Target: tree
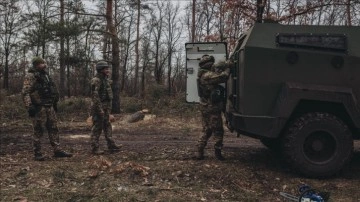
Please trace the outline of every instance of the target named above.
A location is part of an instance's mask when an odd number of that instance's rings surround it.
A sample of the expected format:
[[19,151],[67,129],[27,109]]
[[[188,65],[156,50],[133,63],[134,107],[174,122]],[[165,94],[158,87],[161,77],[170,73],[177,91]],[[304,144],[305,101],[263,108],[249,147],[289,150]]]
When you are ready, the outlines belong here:
[[139,50],[140,32],[140,17],[141,5],[140,0],[137,0],[137,15],[136,32],[136,37],[135,52],[136,56],[135,61],[135,70],[134,87],[134,92],[136,95],[137,91],[138,78],[139,68]]
[[173,54],[176,50],[177,45],[181,35],[182,25],[180,21],[175,17],[179,15],[179,5],[178,5],[174,7],[169,1],[166,5],[165,10],[165,24],[168,31],[165,35],[167,39],[167,44],[168,56],[167,54],[168,64],[167,80],[168,84],[168,94],[171,95],[172,83],[171,75],[173,70],[172,66],[172,62]]
[[[59,55],[60,69],[60,96],[63,97],[65,93],[64,94],[65,86],[65,52],[64,48],[65,42],[65,36],[63,32],[60,32],[60,51]],[[60,0],[60,19],[59,26],[60,24],[60,29],[64,30],[65,29],[64,24],[65,24],[64,19],[64,0]]]
[[0,3],[0,40],[3,51],[4,50],[3,54],[5,59],[5,62],[3,74],[3,88],[9,91],[9,58],[12,51],[17,45],[17,40],[19,33],[21,29],[20,10],[18,6],[18,1],[7,0]]
[[110,35],[112,48],[112,78],[113,82],[112,84],[113,96],[112,109],[112,113],[120,113],[120,84],[119,77],[120,61],[119,54],[120,50],[119,49],[119,40],[117,36],[116,28],[113,22],[113,1],[111,0],[107,0],[106,5],[106,19],[107,23],[106,30],[109,32],[106,34]]
[[155,80],[157,84],[162,84],[163,80],[163,75],[164,73],[162,57],[161,55],[162,49],[161,44],[162,46],[162,40],[164,28],[164,20],[165,16],[164,11],[164,4],[157,1],[156,6],[157,4],[157,11],[151,13],[151,18],[150,22],[153,29],[152,29],[154,40],[154,49],[155,47],[154,54],[155,63],[154,66],[154,74]]
[[130,13],[127,20],[128,26],[122,25],[121,26],[123,33],[126,36],[125,43],[122,43],[121,46],[123,50],[123,62],[121,86],[121,92],[124,91],[128,77],[128,71],[127,66],[128,68],[128,63],[130,56],[131,42],[131,38],[133,31],[134,19],[136,18],[134,17],[135,13],[134,10],[130,10]]

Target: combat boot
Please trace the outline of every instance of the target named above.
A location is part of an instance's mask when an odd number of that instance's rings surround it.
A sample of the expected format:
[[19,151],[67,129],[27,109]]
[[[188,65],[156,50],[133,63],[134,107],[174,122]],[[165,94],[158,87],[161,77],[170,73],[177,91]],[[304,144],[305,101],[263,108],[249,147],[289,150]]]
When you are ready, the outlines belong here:
[[117,144],[112,144],[108,146],[108,148],[110,152],[110,153],[114,153],[120,151],[121,146],[115,145]]
[[97,147],[92,149],[92,154],[95,155],[100,155],[104,154],[104,151],[101,150]]
[[54,153],[54,157],[62,158],[63,157],[72,157],[72,154],[64,151],[62,150],[55,150]]
[[34,158],[35,161],[44,161],[45,159],[45,158],[42,154],[41,152],[37,152],[39,153],[35,153]]
[[223,161],[226,159],[222,156],[221,151],[221,149],[215,149],[215,156],[218,160]]
[[196,160],[203,160],[205,158],[204,155],[204,148],[198,148],[198,150],[195,157]]

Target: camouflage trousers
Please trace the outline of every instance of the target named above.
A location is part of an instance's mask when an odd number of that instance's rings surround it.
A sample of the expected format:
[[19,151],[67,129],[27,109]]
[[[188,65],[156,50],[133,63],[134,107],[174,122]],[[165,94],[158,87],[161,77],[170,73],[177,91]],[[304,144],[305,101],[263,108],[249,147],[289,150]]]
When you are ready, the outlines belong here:
[[43,135],[45,128],[47,129],[49,139],[54,151],[58,150],[59,148],[59,139],[56,114],[53,108],[54,107],[41,107],[41,110],[32,118],[34,134],[33,132],[33,142],[34,152],[36,153],[40,153],[41,151],[41,139]]
[[215,149],[222,149],[223,143],[223,137],[224,133],[223,124],[221,113],[221,108],[220,106],[208,105],[201,105],[200,108],[201,113],[202,117],[202,128],[203,126],[202,132],[203,132],[198,141],[198,148],[201,149],[205,148],[209,139],[212,135],[215,141],[215,146],[214,144]]
[[110,147],[114,145],[115,145],[115,143],[112,138],[112,126],[109,119],[110,111],[110,109],[107,108],[103,109],[104,113],[104,114],[95,113],[92,115],[93,123],[91,137],[91,145],[93,149],[99,148],[99,139],[102,132],[103,130],[104,132],[105,138],[107,142],[107,146]]

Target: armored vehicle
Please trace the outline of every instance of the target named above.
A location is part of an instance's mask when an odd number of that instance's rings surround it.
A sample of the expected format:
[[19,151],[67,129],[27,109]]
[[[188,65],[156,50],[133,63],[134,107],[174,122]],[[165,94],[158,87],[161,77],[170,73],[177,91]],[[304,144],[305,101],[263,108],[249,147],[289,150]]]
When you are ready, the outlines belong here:
[[[257,23],[245,33],[241,35],[234,50],[228,57],[226,51],[226,43],[185,43],[186,48],[187,68],[187,102],[196,102],[196,85],[190,81],[199,68],[196,63],[202,54],[215,55],[218,60],[231,59],[235,64],[226,85],[226,106],[225,115],[229,129],[238,133],[260,139],[263,144],[273,150],[280,152],[295,170],[308,177],[327,177],[339,173],[352,158],[354,141],[360,139],[360,27],[330,26],[313,26],[283,25],[271,23]],[[223,48],[221,53],[219,46]]]

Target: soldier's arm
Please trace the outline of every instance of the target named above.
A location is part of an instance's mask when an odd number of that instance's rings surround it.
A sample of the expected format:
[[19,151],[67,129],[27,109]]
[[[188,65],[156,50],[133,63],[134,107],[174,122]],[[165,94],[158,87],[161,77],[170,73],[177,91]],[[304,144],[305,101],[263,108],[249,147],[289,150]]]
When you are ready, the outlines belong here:
[[33,104],[31,100],[30,94],[35,91],[34,90],[36,81],[35,75],[31,73],[27,73],[29,74],[26,74],[23,84],[22,93],[22,97],[26,108],[28,108]]
[[233,61],[229,59],[230,60],[222,61],[221,61],[215,65],[214,64],[214,69],[218,71],[216,72],[226,71],[230,71],[230,69],[234,67],[234,63]]
[[202,75],[201,79],[204,85],[205,84],[211,84],[213,85],[222,83],[226,82],[227,79],[229,75],[229,71],[223,71],[219,73],[215,72],[206,72],[206,73]]
[[91,79],[92,101],[94,105],[96,111],[100,113],[103,113],[102,106],[99,94],[100,86],[101,85],[100,82],[101,82],[100,79],[96,78]]
[[60,93],[57,87],[57,86],[53,80],[52,79],[52,84],[54,92],[53,91],[54,99],[54,103],[57,103],[59,101],[60,97]]
[[112,111],[112,106],[113,96],[111,87],[113,82],[113,80],[109,80],[109,84],[110,88],[109,90],[110,92],[108,93],[111,93],[110,107],[109,110]]

